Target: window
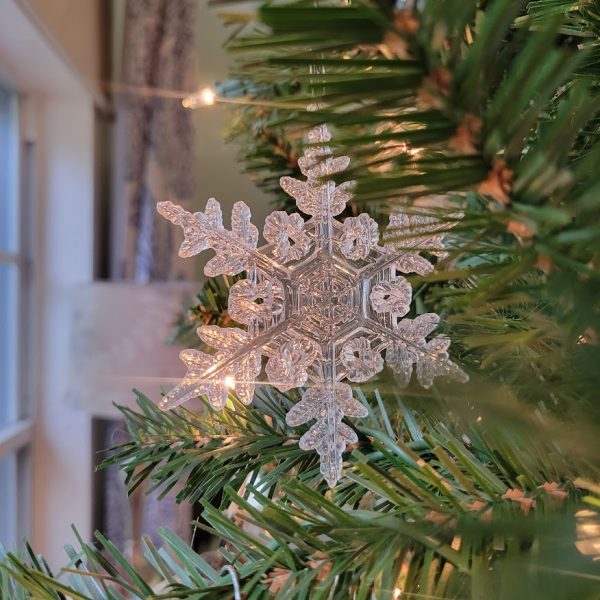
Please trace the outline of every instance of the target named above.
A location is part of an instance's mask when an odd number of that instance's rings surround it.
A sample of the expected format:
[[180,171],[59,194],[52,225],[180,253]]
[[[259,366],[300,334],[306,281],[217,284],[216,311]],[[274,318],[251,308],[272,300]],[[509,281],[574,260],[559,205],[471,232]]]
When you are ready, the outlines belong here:
[[28,379],[25,375],[24,361],[29,335],[28,315],[32,293],[30,250],[28,246],[28,201],[30,196],[32,147],[21,143],[19,105],[19,97],[14,93],[0,86],[0,500],[0,543],[11,548],[27,531],[27,502],[29,447],[31,440]]

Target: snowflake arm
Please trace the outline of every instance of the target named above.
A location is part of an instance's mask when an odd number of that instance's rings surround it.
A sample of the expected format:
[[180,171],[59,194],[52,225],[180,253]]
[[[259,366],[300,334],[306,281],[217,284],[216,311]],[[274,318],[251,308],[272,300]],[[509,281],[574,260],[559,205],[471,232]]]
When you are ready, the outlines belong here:
[[159,405],[164,410],[170,409],[202,395],[206,395],[210,404],[216,409],[220,409],[224,407],[227,397],[227,388],[223,383],[206,381],[205,371],[215,364],[215,357],[195,349],[181,350],[179,357],[188,369],[186,374],[182,381],[163,397]]
[[305,222],[299,214],[295,213],[289,215],[284,211],[275,211],[266,218],[263,233],[265,239],[273,244],[273,255],[284,263],[295,260],[299,260],[305,256],[310,251],[310,239],[304,230]]
[[386,362],[398,377],[398,381],[401,386],[407,385],[410,380],[414,366],[419,383],[426,389],[431,388],[435,377],[444,376],[465,383],[468,379],[467,375],[449,359],[447,350],[450,344],[450,339],[440,336],[426,342],[426,337],[438,326],[439,316],[434,313],[427,313],[412,319],[404,319],[397,324],[392,333],[387,333],[390,344],[386,352]]
[[[227,340],[226,345],[228,351],[206,356],[213,358],[213,362],[207,365],[204,370],[192,373],[197,386],[201,383],[206,384],[225,385],[227,377],[235,377],[235,372],[240,372],[243,377],[247,376],[246,369],[252,368],[254,363],[246,364],[244,361],[245,357],[258,355],[257,364],[258,371],[256,375],[260,373],[260,349],[268,342],[272,335],[276,335],[289,327],[289,323],[282,322],[271,330],[252,338],[248,336],[245,342],[235,346],[231,344],[231,339]],[[170,410],[196,397],[209,394],[205,391],[199,391],[194,397],[187,394],[187,388],[182,388],[178,385],[174,388],[161,400],[160,407],[164,410]],[[220,332],[227,332],[233,328],[221,328],[217,326],[205,326],[215,328],[209,333],[202,331],[205,327],[198,328],[198,335],[203,337],[209,345],[221,343]],[[243,385],[252,385],[252,394],[256,380],[256,376],[248,379],[244,378],[239,382]],[[245,403],[250,403],[252,398],[244,392]],[[237,370],[237,363],[242,363],[241,371]],[[223,339],[227,339],[228,333],[224,333]],[[186,362],[180,354],[182,361],[187,366]],[[245,333],[245,330],[237,330]]]
[[352,391],[349,385],[341,383],[335,383],[331,385],[317,385],[308,389],[303,393],[302,400],[291,409],[286,418],[287,425],[295,427],[316,419],[316,423],[301,437],[299,444],[303,450],[316,450],[321,458],[321,473],[332,488],[341,476],[342,466],[342,455],[349,444],[357,443],[358,439],[355,432],[341,421],[343,417],[365,417],[368,413],[365,407],[352,396]]
[[325,144],[332,138],[326,126],[322,125],[313,129],[309,134],[309,141],[312,145],[307,148],[303,157],[299,158],[298,163],[301,171],[306,177],[305,181],[286,176],[280,179],[280,184],[283,190],[296,200],[298,208],[305,213],[317,217],[329,217],[339,215],[344,209],[347,203],[352,197],[352,192],[355,186],[355,181],[345,182],[337,186],[333,180],[323,181],[326,177],[339,173],[348,167],[351,158],[344,156],[335,158],[331,156],[331,149]]
[[457,225],[455,221],[463,215],[457,212],[452,216],[455,220],[453,221],[430,214],[422,207],[412,208],[414,214],[393,213],[390,217],[384,236],[386,243],[386,249],[398,257],[396,263],[396,269],[402,273],[416,273],[420,275],[426,275],[434,271],[434,266],[425,258],[420,255],[421,251],[426,251],[433,255],[443,258],[448,255],[443,241],[449,229]]
[[158,212],[173,223],[182,227],[184,234],[184,239],[178,254],[183,258],[191,257],[209,248],[215,250],[216,256],[209,260],[204,269],[206,276],[213,277],[219,275],[235,275],[247,269],[255,263],[274,276],[286,279],[290,276],[285,267],[262,253],[256,251],[258,239],[258,230],[250,221],[250,210],[244,202],[235,202],[232,212],[232,231],[224,230],[222,219],[222,213],[220,205],[216,200],[211,198],[208,202],[205,212],[190,213],[181,207],[169,201],[157,203]]

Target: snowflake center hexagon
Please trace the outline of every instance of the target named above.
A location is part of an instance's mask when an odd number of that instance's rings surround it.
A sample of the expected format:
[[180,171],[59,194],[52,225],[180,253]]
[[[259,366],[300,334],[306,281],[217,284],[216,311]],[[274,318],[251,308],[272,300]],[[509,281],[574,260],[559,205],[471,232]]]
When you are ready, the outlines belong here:
[[[179,255],[191,256],[212,247],[216,254],[205,267],[206,275],[234,275],[246,270],[247,278],[232,285],[229,298],[229,314],[247,329],[202,326],[197,330],[201,339],[216,350],[213,355],[195,350],[183,350],[180,356],[189,369],[184,379],[166,395],[160,405],[168,410],[201,394],[216,408],[222,408],[226,400],[225,377],[234,377],[236,394],[245,404],[251,402],[261,369],[261,355],[267,357],[266,372],[268,381],[283,391],[313,382],[286,418],[290,427],[316,421],[300,439],[300,448],[317,451],[321,459],[321,472],[331,487],[341,476],[342,454],[348,444],[357,442],[356,433],[341,419],[366,416],[368,410],[352,396],[352,389],[343,379],[358,382],[369,380],[384,367],[383,351],[388,365],[397,373],[400,384],[407,384],[414,373],[423,387],[431,386],[435,377],[445,375],[465,382],[468,376],[448,359],[449,340],[440,336],[426,340],[438,324],[438,315],[429,312],[412,319],[404,318],[410,307],[412,291],[408,281],[397,273],[428,273],[434,268],[420,253],[420,247],[434,247],[438,255],[443,251],[441,230],[451,224],[427,215],[392,215],[384,237],[391,242],[381,247],[377,223],[367,214],[336,220],[352,196],[353,182],[338,184],[324,179],[348,168],[349,157],[334,157],[327,143],[331,137],[325,124],[309,132],[310,145],[298,162],[306,181],[283,176],[281,186],[311,218],[306,223],[300,215],[276,211],[267,217],[263,234],[268,243],[257,249],[258,231],[250,222],[250,211],[242,201],[233,206],[231,231],[224,230],[220,205],[211,198],[204,213],[191,214],[167,201],[158,204],[159,213],[183,228],[185,237]],[[413,242],[410,235],[396,242],[399,233],[418,233]]]
[[312,338],[321,343],[334,339],[348,324],[356,321],[359,316],[359,307],[357,303],[357,291],[355,279],[334,264],[328,263],[310,263],[302,272],[297,274],[297,285],[293,302],[298,308],[298,315],[303,321],[305,332]]

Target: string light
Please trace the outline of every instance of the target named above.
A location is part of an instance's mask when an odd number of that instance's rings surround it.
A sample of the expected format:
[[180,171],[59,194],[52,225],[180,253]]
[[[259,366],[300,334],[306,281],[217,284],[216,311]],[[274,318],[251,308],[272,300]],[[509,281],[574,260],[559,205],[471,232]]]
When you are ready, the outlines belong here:
[[194,94],[187,96],[181,101],[184,108],[193,109],[202,106],[210,106],[214,105],[217,99],[217,96],[213,88],[207,87]]
[[219,96],[215,90],[209,87],[207,87],[194,93],[181,96],[181,103],[184,108],[189,109],[195,109],[215,105],[216,103],[223,104],[231,104],[241,106],[258,106],[264,108],[275,108],[296,109],[305,110],[307,106],[303,103],[279,102],[270,101],[261,98],[255,99],[245,97],[227,97]]
[[305,110],[307,105],[302,102],[293,103],[288,101],[282,102],[270,101],[262,98],[252,99],[247,97],[229,98],[219,96],[212,88],[208,87],[193,93],[182,91],[144,86],[137,86],[108,82],[101,83],[105,89],[135,96],[152,98],[154,97],[179,100],[184,108],[191,109],[217,104],[229,104],[251,106],[258,106],[262,108],[279,108]]
[[205,105],[213,105],[216,99],[216,95],[214,91],[210,88],[204,88],[200,93],[200,98],[201,102]]
[[224,378],[224,383],[228,389],[234,389],[236,384],[235,380],[236,379],[232,376],[229,375]]

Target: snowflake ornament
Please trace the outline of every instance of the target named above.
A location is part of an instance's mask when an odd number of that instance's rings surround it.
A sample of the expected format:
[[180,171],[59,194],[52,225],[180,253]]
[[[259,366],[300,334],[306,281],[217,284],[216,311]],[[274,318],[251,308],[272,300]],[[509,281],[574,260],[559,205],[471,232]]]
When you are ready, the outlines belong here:
[[198,336],[216,351],[211,354],[194,349],[183,350],[179,356],[189,370],[183,380],[162,399],[161,408],[170,409],[203,394],[214,408],[223,409],[227,398],[228,382],[233,378],[236,396],[245,404],[251,403],[265,356],[267,381],[282,391],[311,384],[285,418],[292,427],[316,421],[298,442],[303,450],[315,450],[320,456],[322,474],[332,488],[341,476],[342,456],[348,445],[358,442],[356,432],[341,421],[345,417],[365,417],[368,410],[352,396],[352,387],[343,381],[365,382],[384,369],[384,359],[405,386],[414,372],[422,387],[430,388],[436,376],[448,376],[464,382],[468,376],[448,358],[449,339],[440,336],[427,340],[439,322],[439,316],[431,312],[412,319],[402,319],[409,312],[413,290],[402,274],[431,272],[434,266],[419,253],[423,250],[439,255],[444,252],[442,241],[448,223],[424,214],[393,214],[384,236],[387,243],[380,246],[377,223],[367,214],[336,220],[352,196],[354,181],[337,185],[327,178],[348,168],[349,157],[333,157],[329,147],[330,133],[324,124],[309,131],[309,146],[298,162],[306,181],[281,177],[281,186],[311,218],[305,221],[301,215],[275,211],[266,218],[263,235],[268,244],[257,248],[258,230],[250,221],[250,210],[242,201],[234,204],[230,232],[224,228],[220,204],[210,198],[204,212],[190,213],[168,201],[157,204],[159,213],[182,228],[185,236],[179,255],[187,258],[210,248],[216,252],[205,268],[206,276],[247,274],[247,279],[237,281],[230,289],[228,310],[232,318],[246,328],[206,326],[198,328]]

